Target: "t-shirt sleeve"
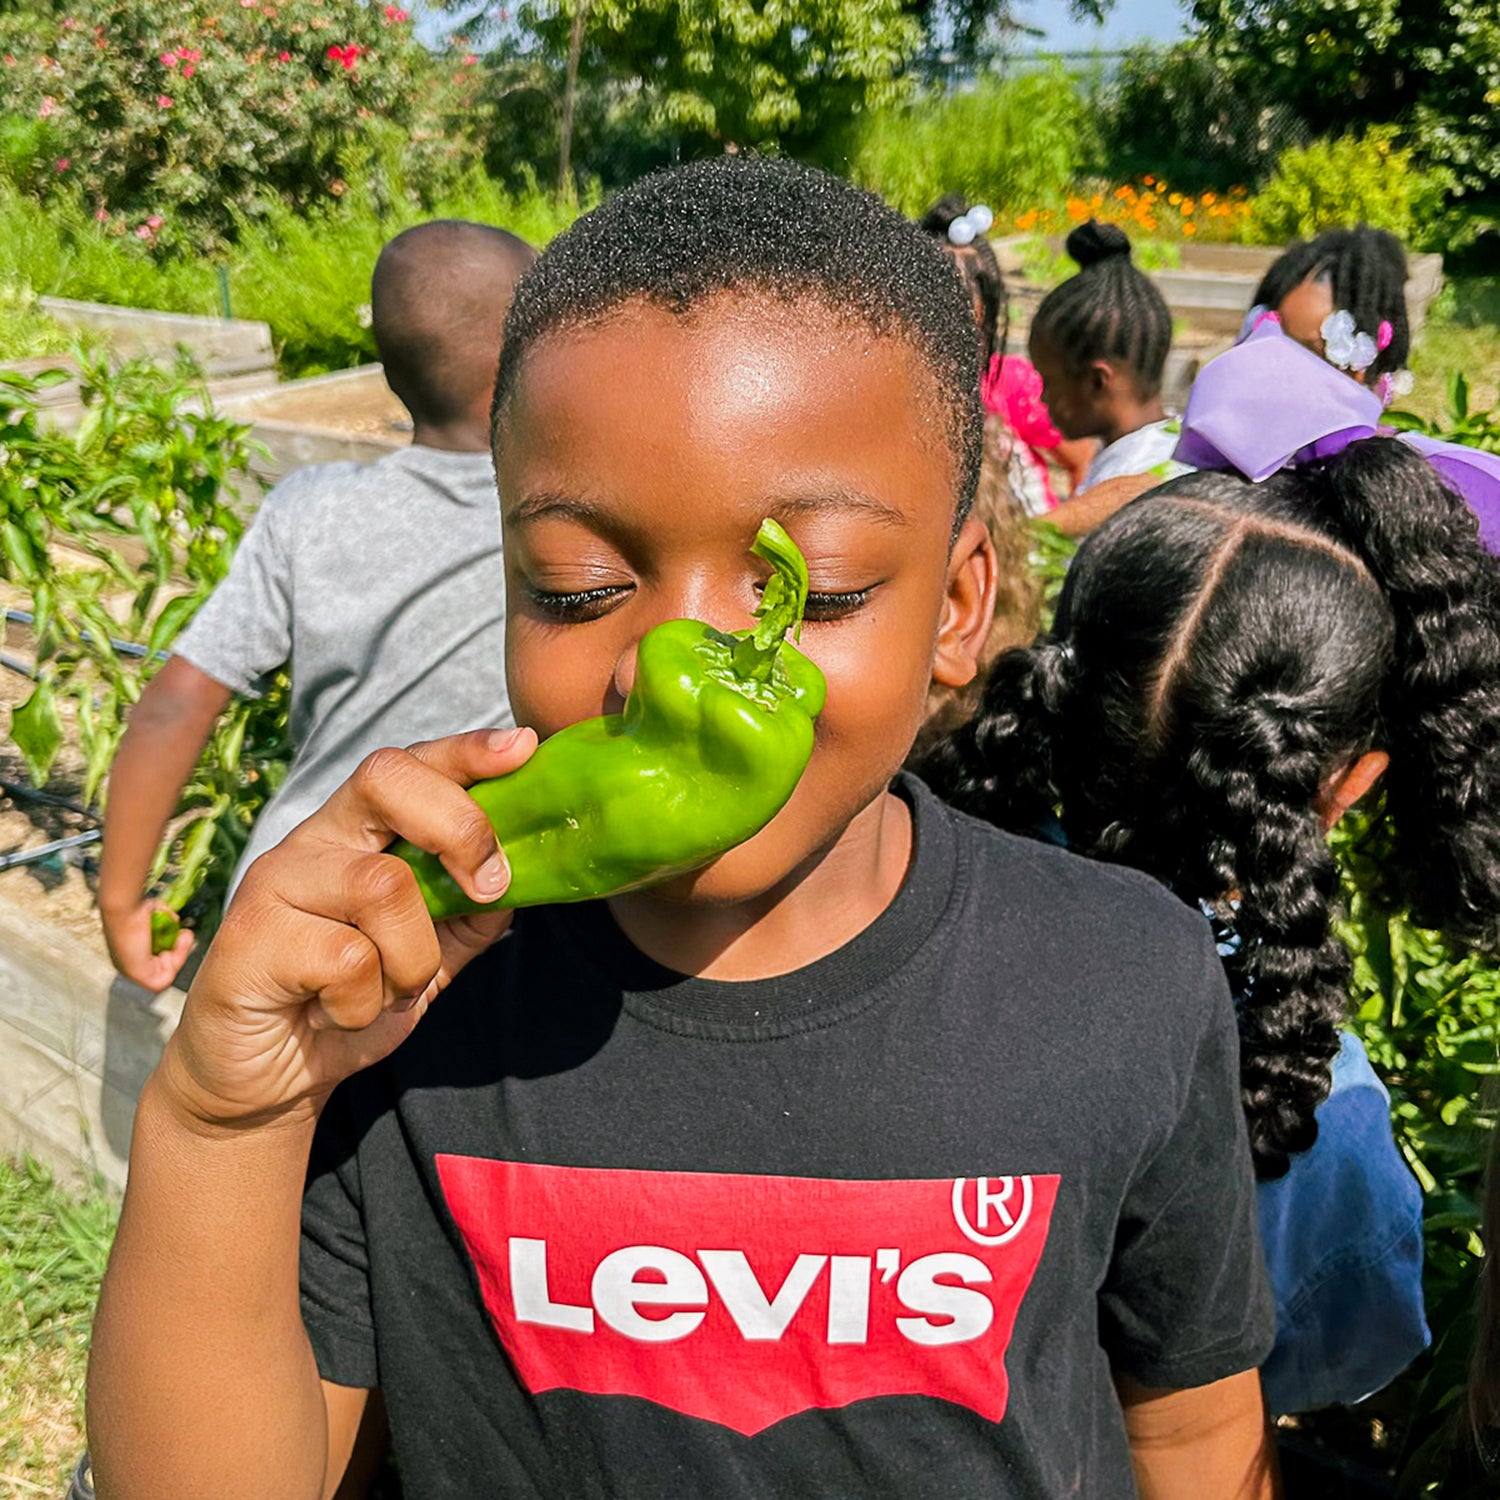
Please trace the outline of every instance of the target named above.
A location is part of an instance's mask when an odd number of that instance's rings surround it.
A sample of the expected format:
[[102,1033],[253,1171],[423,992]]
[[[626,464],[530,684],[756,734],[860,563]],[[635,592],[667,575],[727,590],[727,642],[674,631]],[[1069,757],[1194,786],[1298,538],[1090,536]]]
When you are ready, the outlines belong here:
[[270,676],[290,658],[292,621],[291,506],[297,487],[290,481],[269,493],[237,547],[230,570],[173,645],[172,652],[238,694],[260,697]]
[[357,1155],[358,1136],[348,1104],[348,1087],[334,1092],[324,1111],[315,1134],[303,1200],[300,1257],[300,1290],[303,1321],[322,1377],[332,1383],[371,1390],[379,1384],[369,1279],[369,1265]]
[[1238,1040],[1232,1002],[1205,923],[1199,959],[1187,967],[1198,983],[1186,990],[1184,1003],[1204,1018],[1196,1046],[1185,1059],[1175,1118],[1162,1144],[1144,1162],[1127,1189],[1119,1219],[1113,1256],[1100,1297],[1101,1340],[1115,1370],[1148,1387],[1181,1389],[1201,1386],[1260,1365],[1273,1345],[1274,1313],[1256,1226],[1254,1173],[1240,1101]]

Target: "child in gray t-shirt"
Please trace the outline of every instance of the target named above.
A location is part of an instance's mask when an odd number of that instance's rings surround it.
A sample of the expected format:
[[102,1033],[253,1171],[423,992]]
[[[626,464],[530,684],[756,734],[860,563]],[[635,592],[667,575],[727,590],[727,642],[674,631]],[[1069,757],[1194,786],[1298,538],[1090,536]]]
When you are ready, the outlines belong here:
[[413,445],[368,465],[339,462],[298,471],[270,492],[240,546],[230,572],[179,640],[137,705],[111,774],[99,893],[105,935],[119,971],[155,991],[171,983],[192,946],[186,932],[169,953],[150,954],[149,913],[161,904],[144,894],[152,857],[214,722],[233,694],[257,694],[274,671],[290,664],[290,728],[298,750],[282,786],[262,813],[235,876],[324,802],[370,750],[511,721],[504,676],[504,582],[498,502],[488,436],[488,412],[505,316],[515,281],[535,256],[528,245],[502,230],[458,221],[437,221],[404,232],[383,250],[372,281],[373,327],[389,383],[414,419]]

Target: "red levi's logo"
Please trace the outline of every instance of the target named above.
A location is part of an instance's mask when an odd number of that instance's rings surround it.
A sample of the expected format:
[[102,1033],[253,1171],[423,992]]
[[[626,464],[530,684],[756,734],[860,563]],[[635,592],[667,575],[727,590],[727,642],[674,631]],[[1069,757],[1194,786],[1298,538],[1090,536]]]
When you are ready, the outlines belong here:
[[444,1193],[477,1271],[488,1312],[523,1384],[534,1394],[553,1389],[636,1396],[750,1436],[793,1414],[885,1395],[922,1395],[959,1403],[998,1423],[1008,1406],[1005,1349],[1045,1245],[1059,1182],[1057,1175],[925,1180],[862,1181],[545,1166],[440,1154],[436,1164]]

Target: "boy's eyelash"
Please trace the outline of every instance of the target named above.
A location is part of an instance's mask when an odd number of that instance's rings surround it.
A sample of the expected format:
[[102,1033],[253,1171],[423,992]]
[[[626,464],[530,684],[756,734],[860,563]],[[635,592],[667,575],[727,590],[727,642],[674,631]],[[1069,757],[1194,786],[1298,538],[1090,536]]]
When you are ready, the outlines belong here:
[[526,590],[534,604],[544,613],[556,619],[571,622],[587,621],[599,617],[616,598],[629,591],[628,586],[614,585],[579,591],[563,592],[548,591],[530,584]]
[[843,618],[854,613],[866,603],[873,591],[873,586],[861,589],[841,592],[820,592],[810,591],[807,596],[805,618],[810,621],[829,621]]

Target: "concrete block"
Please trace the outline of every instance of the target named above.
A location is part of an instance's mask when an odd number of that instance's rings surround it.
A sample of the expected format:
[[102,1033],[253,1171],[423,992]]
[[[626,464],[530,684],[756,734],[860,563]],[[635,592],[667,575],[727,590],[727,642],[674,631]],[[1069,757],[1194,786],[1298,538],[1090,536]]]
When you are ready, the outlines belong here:
[[65,1177],[98,1176],[117,1189],[124,1184],[135,1101],[181,1013],[184,996],[174,989],[155,997],[117,976],[106,961],[65,934],[0,899],[0,1149],[32,1151]]
[[123,356],[168,354],[181,345],[189,349],[211,375],[237,375],[256,370],[274,369],[275,359],[269,325],[258,321],[215,318],[131,308],[52,297],[38,298],[39,309],[65,328],[98,334]]

